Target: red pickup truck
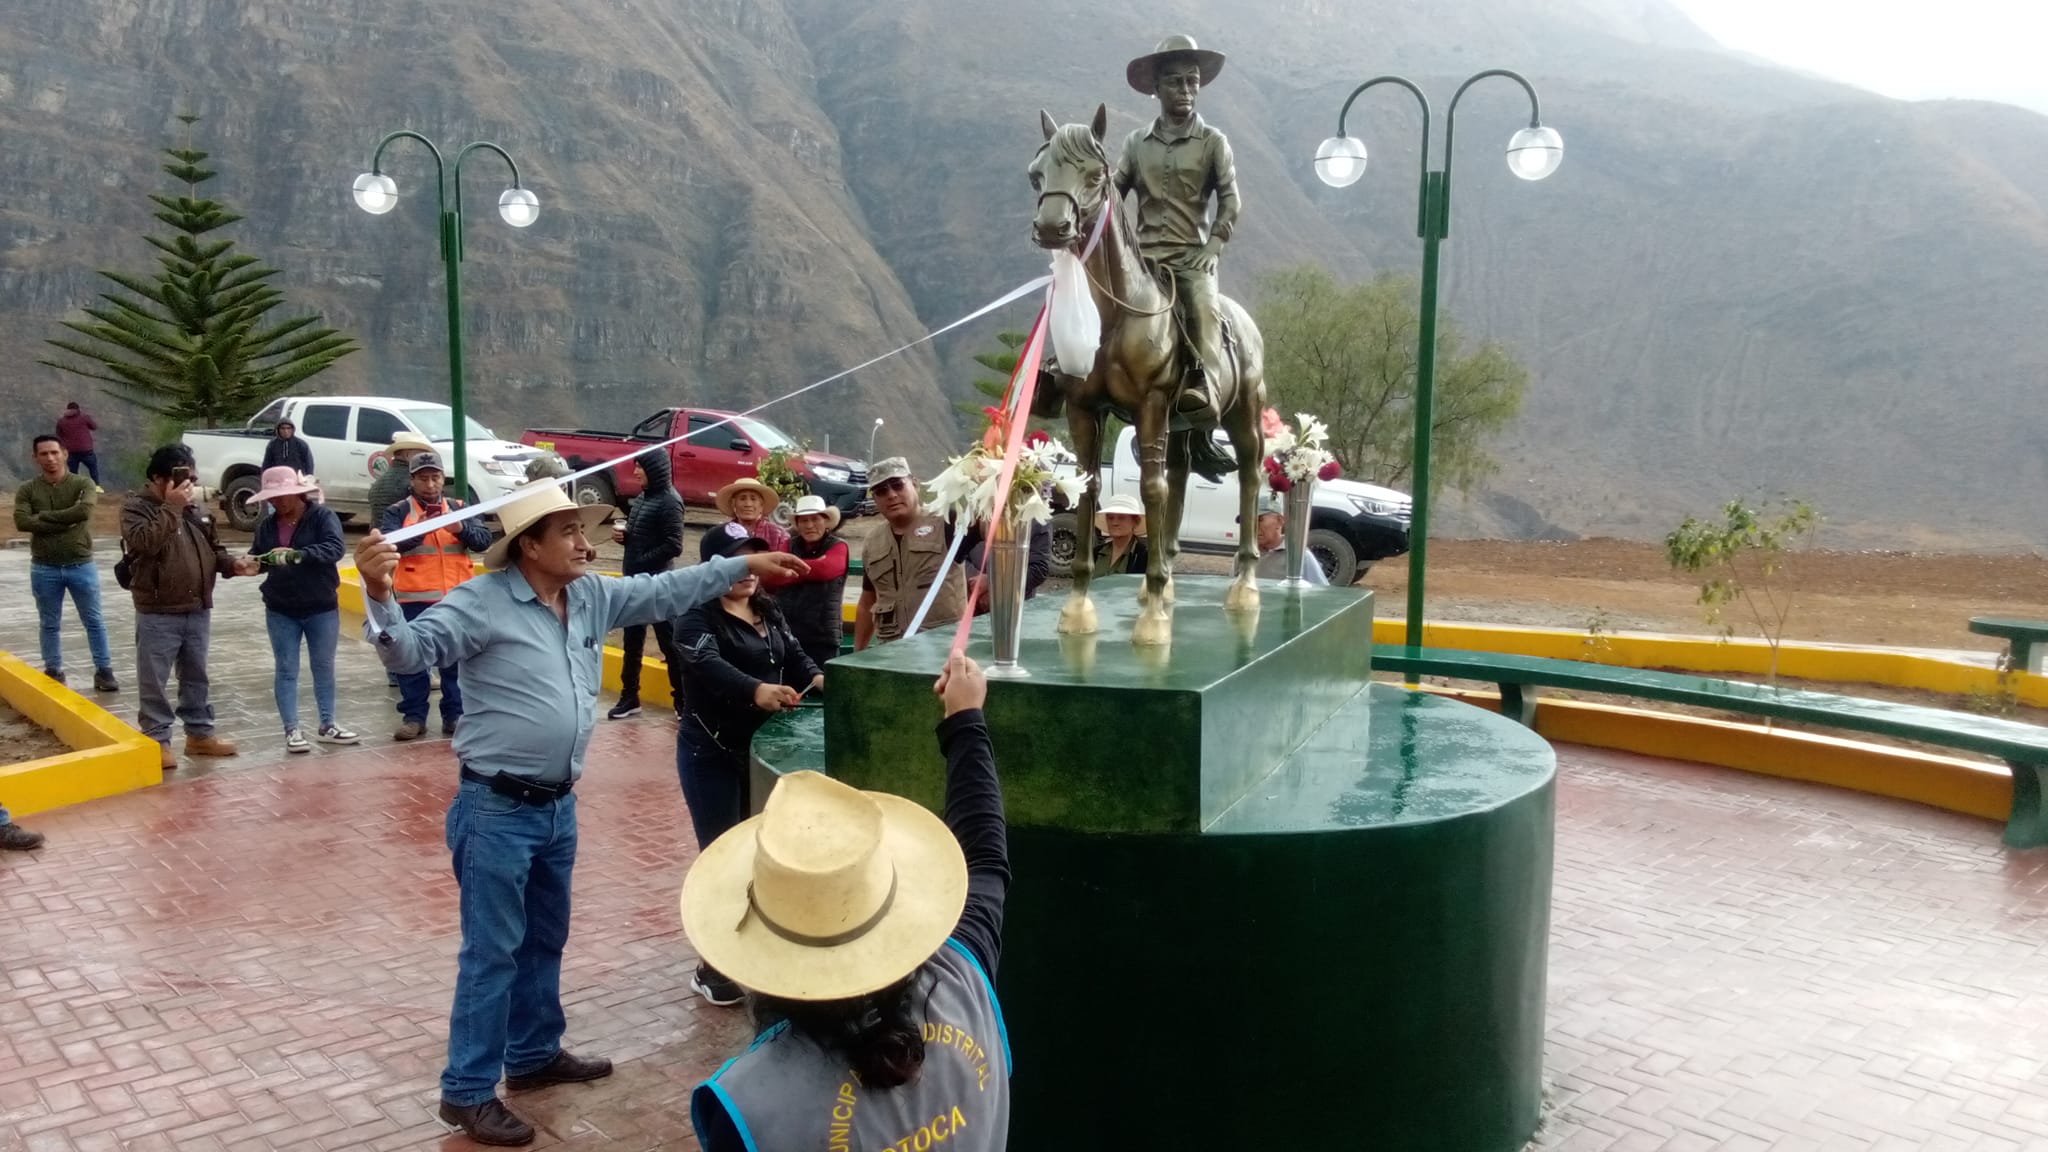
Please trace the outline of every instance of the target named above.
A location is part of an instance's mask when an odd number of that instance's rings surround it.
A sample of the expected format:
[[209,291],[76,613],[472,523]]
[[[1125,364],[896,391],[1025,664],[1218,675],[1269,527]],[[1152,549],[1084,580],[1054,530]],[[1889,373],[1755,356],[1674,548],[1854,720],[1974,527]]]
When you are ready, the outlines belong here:
[[[520,437],[521,443],[556,453],[576,471],[606,461],[617,461],[612,469],[578,480],[574,497],[579,503],[624,506],[624,500],[640,492],[631,458],[649,445],[689,433],[688,438],[670,446],[676,487],[687,503],[711,505],[715,492],[734,480],[757,475],[757,464],[777,448],[795,448],[798,442],[775,426],[757,418],[724,411],[690,408],[670,408],[657,411],[624,433],[584,429],[527,429]],[[845,457],[813,451],[792,462],[810,490],[849,515],[858,514],[867,498],[866,464]]]

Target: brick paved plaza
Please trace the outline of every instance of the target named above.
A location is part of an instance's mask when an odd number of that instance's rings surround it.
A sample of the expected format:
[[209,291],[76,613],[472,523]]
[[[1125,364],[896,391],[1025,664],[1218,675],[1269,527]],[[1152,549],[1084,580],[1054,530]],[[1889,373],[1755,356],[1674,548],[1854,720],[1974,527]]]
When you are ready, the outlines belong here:
[[[33,817],[49,846],[0,860],[0,1150],[466,1148],[432,1120],[456,950],[455,892],[441,831],[454,771],[445,740],[392,745],[393,696],[369,651],[344,628],[341,719],[365,735],[363,746],[288,758],[281,746],[254,580],[221,585],[212,664],[222,734],[244,742],[243,756],[179,771],[160,787]],[[2018,1149],[2048,1147],[2048,855],[2007,853],[1991,823],[1804,784],[1562,747],[1549,1009],[1550,1113],[1536,1147],[1564,1149]],[[619,1061],[612,1080],[519,1097],[518,1107],[544,1129],[538,1146],[690,1149],[686,1090],[746,1040],[736,1014],[703,1006],[685,986],[694,961],[677,925],[675,894],[693,851],[671,763],[671,716],[653,710],[632,721],[600,724],[582,796],[576,922],[564,975],[572,1045]],[[34,662],[36,647],[22,551],[0,551],[0,644]],[[132,618],[110,575],[105,579],[123,693],[108,703],[133,719]],[[74,666],[86,664],[75,622],[68,630]],[[1214,1011],[1257,1011],[1220,993]]]

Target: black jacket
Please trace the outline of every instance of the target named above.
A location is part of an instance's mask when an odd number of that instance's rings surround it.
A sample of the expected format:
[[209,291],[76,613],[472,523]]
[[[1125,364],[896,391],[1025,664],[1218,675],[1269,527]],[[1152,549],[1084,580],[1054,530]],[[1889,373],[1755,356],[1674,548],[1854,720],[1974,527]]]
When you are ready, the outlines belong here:
[[790,548],[792,553],[812,565],[812,573],[801,581],[776,588],[772,594],[785,614],[790,632],[814,659],[818,653],[838,653],[844,632],[843,604],[850,549],[836,534],[829,533],[813,546],[797,536],[792,537]]
[[299,620],[338,609],[338,564],[346,550],[339,516],[324,504],[307,504],[288,546],[279,544],[278,522],[274,513],[265,515],[255,529],[250,553],[259,556],[281,546],[302,552],[298,563],[268,567],[259,592],[268,610]]
[[682,724],[696,724],[729,754],[745,756],[754,732],[772,716],[753,704],[753,692],[760,683],[781,683],[803,691],[821,671],[790,634],[778,608],[767,613],[766,635],[724,610],[717,599],[696,606],[677,621],[673,640],[682,657],[683,697]]
[[264,453],[262,464],[264,468],[287,464],[306,476],[316,474],[310,445],[303,439],[295,435],[286,440],[273,436],[267,444]]
[[637,460],[646,476],[646,486],[640,495],[633,500],[628,517],[624,545],[623,574],[632,575],[665,571],[683,553],[684,513],[682,502],[673,485],[671,460],[666,449],[641,454]]

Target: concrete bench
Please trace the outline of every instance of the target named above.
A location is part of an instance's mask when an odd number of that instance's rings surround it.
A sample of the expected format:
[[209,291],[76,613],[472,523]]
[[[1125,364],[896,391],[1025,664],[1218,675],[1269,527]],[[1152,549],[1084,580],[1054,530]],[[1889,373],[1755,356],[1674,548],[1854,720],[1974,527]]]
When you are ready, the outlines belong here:
[[1633,696],[1909,740],[2003,758],[2011,770],[2013,799],[2004,838],[2009,846],[2023,848],[2048,845],[2048,807],[2044,807],[2044,789],[2048,789],[2048,727],[1970,713],[1864,698],[1788,689],[1675,673],[1607,666],[1576,661],[1459,650],[1374,645],[1374,670],[1493,683],[1500,689],[1502,714],[1533,727],[1537,687]]
[[2005,638],[2008,642],[2009,667],[2014,670],[2039,675],[2048,674],[2048,621],[1983,616],[1971,618],[1968,627],[1971,633]]

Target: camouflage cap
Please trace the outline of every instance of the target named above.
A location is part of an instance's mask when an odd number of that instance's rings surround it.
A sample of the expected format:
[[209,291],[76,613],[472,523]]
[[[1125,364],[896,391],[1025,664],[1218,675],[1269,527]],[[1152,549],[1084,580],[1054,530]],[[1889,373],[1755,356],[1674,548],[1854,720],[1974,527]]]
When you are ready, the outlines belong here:
[[889,481],[897,479],[910,479],[913,473],[906,458],[899,456],[886,458],[871,465],[868,476],[868,485],[871,490]]

